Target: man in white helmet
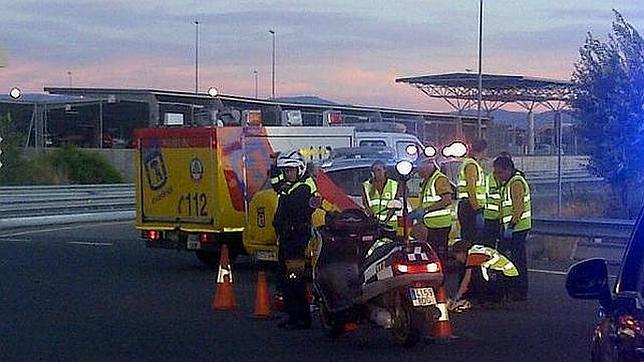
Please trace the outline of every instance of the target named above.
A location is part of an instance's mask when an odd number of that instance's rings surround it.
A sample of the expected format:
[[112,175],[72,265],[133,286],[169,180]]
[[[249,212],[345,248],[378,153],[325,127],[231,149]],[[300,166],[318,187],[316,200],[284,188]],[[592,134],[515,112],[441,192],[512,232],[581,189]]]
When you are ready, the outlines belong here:
[[278,194],[278,204],[273,221],[274,226],[278,239],[281,283],[284,293],[285,309],[289,319],[278,325],[282,328],[289,329],[305,329],[311,327],[311,318],[308,300],[306,294],[306,283],[304,279],[305,255],[306,246],[311,236],[311,216],[314,211],[309,202],[312,196],[316,194],[317,188],[313,179],[306,172],[306,163],[298,150],[278,155],[275,165],[271,169],[270,177],[273,187]]

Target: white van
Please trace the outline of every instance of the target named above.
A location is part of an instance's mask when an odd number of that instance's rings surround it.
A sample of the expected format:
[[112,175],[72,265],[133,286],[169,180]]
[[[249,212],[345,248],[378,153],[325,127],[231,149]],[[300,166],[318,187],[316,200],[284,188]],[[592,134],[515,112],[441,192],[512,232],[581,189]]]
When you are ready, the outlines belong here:
[[425,149],[421,141],[414,135],[406,133],[373,131],[356,131],[356,146],[361,147],[388,147],[394,150],[396,158],[398,160],[411,157],[411,156],[407,154],[406,149],[409,145],[414,145],[420,150]]

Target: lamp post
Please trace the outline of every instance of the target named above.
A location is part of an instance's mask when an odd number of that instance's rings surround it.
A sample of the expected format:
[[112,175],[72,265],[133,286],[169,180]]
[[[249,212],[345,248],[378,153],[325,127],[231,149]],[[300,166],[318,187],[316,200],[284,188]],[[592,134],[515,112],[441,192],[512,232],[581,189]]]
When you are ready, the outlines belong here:
[[254,76],[255,86],[255,97],[257,100],[258,96],[258,71],[256,70],[253,71]]
[[272,99],[275,99],[275,52],[276,32],[273,30],[269,30],[269,32],[272,36],[272,90],[271,95]]
[[477,111],[477,115],[478,137],[481,138],[482,136],[481,106],[482,100],[482,44],[483,22],[483,0],[480,0],[479,13],[479,28],[478,51],[478,88]]
[[192,23],[194,23],[196,27],[195,28],[195,94],[199,93],[198,92],[198,61],[199,39],[199,21],[196,20]]
[[68,78],[69,88],[72,88],[72,72],[70,71],[67,72]]

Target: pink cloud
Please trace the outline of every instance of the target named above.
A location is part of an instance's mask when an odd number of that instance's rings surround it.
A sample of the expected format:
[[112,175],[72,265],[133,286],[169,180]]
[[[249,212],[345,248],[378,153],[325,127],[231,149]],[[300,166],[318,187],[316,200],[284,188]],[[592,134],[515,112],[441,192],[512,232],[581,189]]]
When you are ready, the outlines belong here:
[[[277,95],[316,95],[340,103],[442,111],[453,111],[444,101],[427,97],[419,91],[405,84],[394,83],[395,77],[426,74],[426,69],[418,68],[416,73],[402,73],[399,69],[414,69],[413,59],[405,64],[397,64],[398,70],[392,67],[379,69],[368,64],[364,67],[356,66],[356,59],[338,59],[331,64],[286,65],[277,69]],[[194,65],[189,63],[174,63],[165,59],[138,57],[130,57],[118,61],[76,66],[69,68],[40,61],[25,62],[0,69],[0,91],[6,92],[13,86],[18,86],[26,92],[42,92],[44,86],[68,86],[67,72],[72,71],[73,87],[122,88],[146,88],[190,91],[194,89]],[[219,66],[215,64],[202,64],[200,71],[200,88],[203,92],[210,86],[217,86],[223,94],[254,96],[254,78],[250,70],[241,65]],[[499,57],[485,60],[486,72],[492,72],[569,79],[572,65],[554,58],[526,59],[520,60]],[[259,80],[259,98],[267,98],[270,94],[270,71],[260,69]],[[432,69],[451,69],[449,62],[432,65]]]

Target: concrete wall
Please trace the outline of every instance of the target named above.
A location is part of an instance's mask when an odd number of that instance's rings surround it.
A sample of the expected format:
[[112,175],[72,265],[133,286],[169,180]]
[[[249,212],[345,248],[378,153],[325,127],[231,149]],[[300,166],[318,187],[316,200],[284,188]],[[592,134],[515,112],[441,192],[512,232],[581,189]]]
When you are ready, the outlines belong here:
[[134,164],[133,162],[134,150],[130,149],[90,149],[91,151],[95,151],[105,156],[112,164],[121,174],[124,178],[126,182],[134,182]]

